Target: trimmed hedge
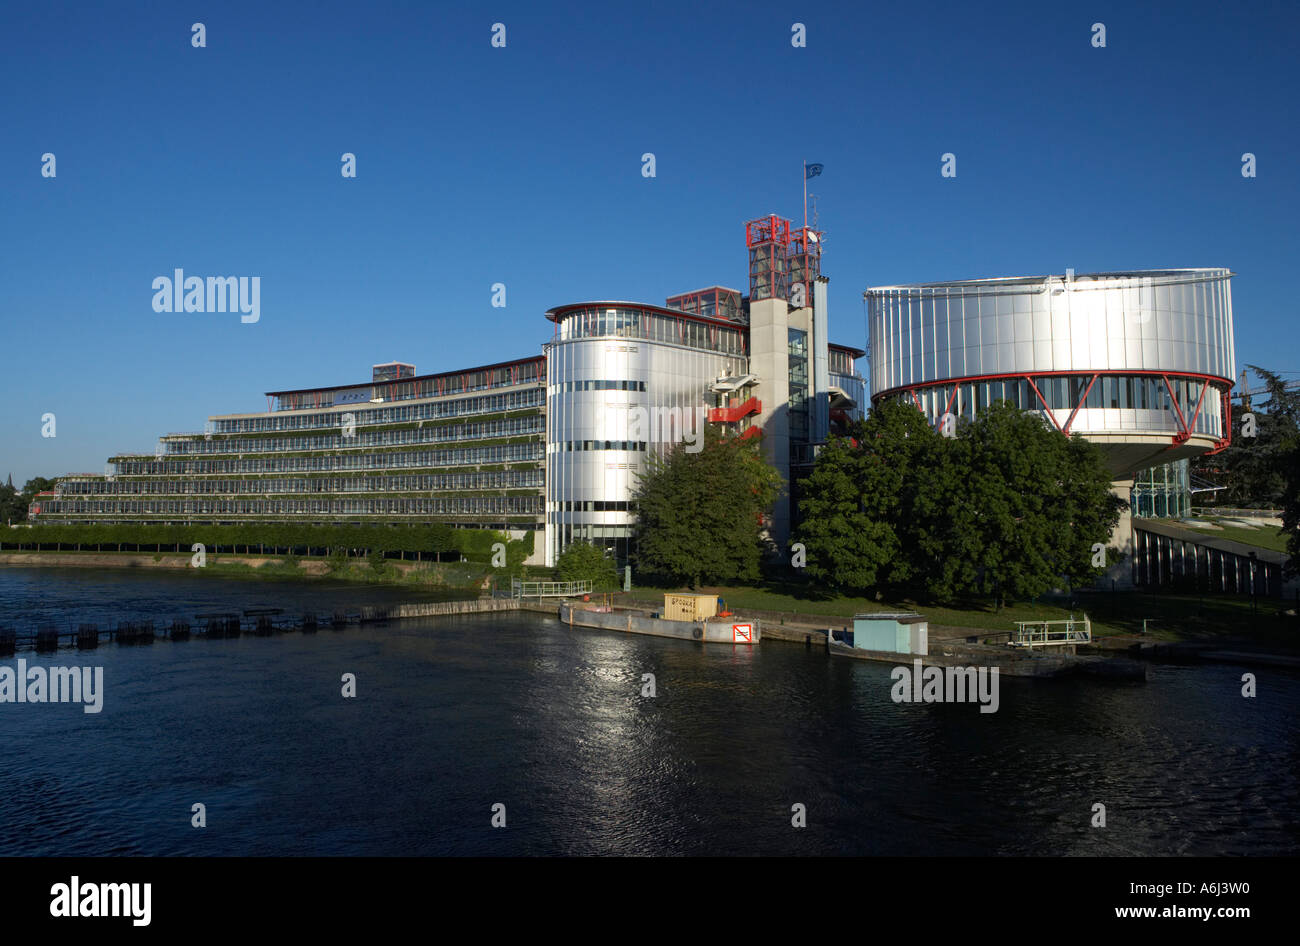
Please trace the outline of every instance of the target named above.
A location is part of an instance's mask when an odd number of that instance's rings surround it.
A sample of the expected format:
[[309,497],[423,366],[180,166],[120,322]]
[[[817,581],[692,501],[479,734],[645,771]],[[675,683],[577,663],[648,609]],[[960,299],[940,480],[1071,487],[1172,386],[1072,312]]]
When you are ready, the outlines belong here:
[[203,543],[209,552],[326,555],[335,548],[358,556],[377,549],[392,553],[451,554],[486,563],[491,557],[493,543],[506,542],[508,558],[523,560],[531,550],[531,540],[509,541],[504,534],[490,530],[456,529],[447,524],[395,525],[364,524],[317,526],[292,523],[253,523],[227,526],[206,525],[176,526],[121,524],[48,524],[19,529],[0,529],[0,550],[163,551],[189,552],[194,543]]

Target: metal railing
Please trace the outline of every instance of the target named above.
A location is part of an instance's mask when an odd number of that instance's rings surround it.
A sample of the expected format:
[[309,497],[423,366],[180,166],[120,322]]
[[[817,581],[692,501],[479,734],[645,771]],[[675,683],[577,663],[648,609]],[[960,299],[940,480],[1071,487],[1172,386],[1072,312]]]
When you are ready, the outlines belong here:
[[528,597],[568,597],[581,594],[590,594],[593,589],[593,582],[589,580],[564,582],[548,581],[522,581],[518,579],[511,579],[511,596],[515,598]]
[[1264,508],[1253,509],[1193,506],[1192,511],[1194,515],[1234,518],[1280,518],[1284,510]]
[[1090,622],[1086,613],[1081,620],[1074,618],[1072,614],[1068,619],[1016,622],[1016,630],[1011,633],[1010,646],[1022,647],[1062,646],[1083,643],[1090,643],[1092,639]]

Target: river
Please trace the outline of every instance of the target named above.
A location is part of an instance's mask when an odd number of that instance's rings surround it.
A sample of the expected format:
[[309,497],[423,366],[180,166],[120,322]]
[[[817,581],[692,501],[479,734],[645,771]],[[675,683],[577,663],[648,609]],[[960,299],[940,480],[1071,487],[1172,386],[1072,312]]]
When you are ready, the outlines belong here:
[[[817,649],[771,641],[750,649],[568,628],[545,615],[523,612],[228,639],[17,654],[0,664],[102,666],[105,701],[96,715],[70,704],[0,704],[0,855],[232,855],[803,854],[1256,855],[1300,852],[1299,676],[1295,671],[1222,665],[1154,666],[1149,682],[1001,680],[999,711],[982,715],[975,704],[895,704],[888,665],[829,658]],[[40,624],[152,617],[160,623],[199,612],[273,606],[293,612],[411,600],[409,590],[327,583],[225,580],[148,570],[0,568],[0,623],[25,631]],[[1258,696],[1243,698],[1241,676],[1257,675]],[[356,697],[341,696],[344,674],[356,675]],[[191,826],[194,804],[205,805],[206,827]],[[1092,827],[1095,803],[1105,805],[1106,827]],[[794,805],[805,806],[806,828],[792,827]],[[654,674],[656,696],[642,696],[644,674]],[[491,826],[495,805],[504,806],[505,827]]]

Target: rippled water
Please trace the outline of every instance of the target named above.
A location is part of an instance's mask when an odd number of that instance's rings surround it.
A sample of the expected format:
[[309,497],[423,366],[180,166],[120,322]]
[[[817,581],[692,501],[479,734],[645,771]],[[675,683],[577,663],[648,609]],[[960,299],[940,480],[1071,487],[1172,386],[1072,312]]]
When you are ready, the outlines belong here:
[[[888,666],[842,659],[776,641],[751,649],[570,629],[543,615],[520,613],[256,637],[20,655],[30,662],[103,665],[106,694],[104,712],[90,716],[74,705],[0,705],[0,854],[994,854],[1292,854],[1300,850],[1300,750],[1296,728],[1300,675],[1258,667],[1258,698],[1242,698],[1239,666],[1155,667],[1149,683],[1002,680],[1000,711],[981,715],[974,705],[893,704]],[[267,606],[321,610],[411,597],[391,589],[211,580],[151,572],[0,569],[0,623],[76,622],[90,613],[168,619],[179,613]],[[340,697],[343,673],[357,674],[358,698]],[[206,804],[208,827],[189,826],[194,802]],[[1106,805],[1107,828],[1088,827],[1096,802]],[[807,808],[807,829],[791,828],[791,805]],[[506,805],[507,828],[490,827],[494,803]],[[656,674],[657,698],[640,696],[645,673]]]

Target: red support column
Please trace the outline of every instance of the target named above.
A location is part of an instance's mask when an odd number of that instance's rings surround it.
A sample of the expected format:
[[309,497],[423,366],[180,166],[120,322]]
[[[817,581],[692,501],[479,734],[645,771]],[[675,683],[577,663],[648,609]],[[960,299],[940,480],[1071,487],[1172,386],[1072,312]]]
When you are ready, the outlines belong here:
[[1176,414],[1180,427],[1181,441],[1176,433],[1173,439],[1173,443],[1176,444],[1183,442],[1190,436],[1190,432],[1187,427],[1186,421],[1167,375],[1160,375],[1164,381]]
[[1059,432],[1063,429],[1056,420],[1054,413],[1047,403],[1031,376],[1025,374],[1024,378],[1029,384],[1035,393],[1047,414],[1049,419]]
[[1069,434],[1074,419],[1079,409],[1086,403],[1086,399],[1092,388],[1099,376],[1099,373],[1095,373],[1092,377],[1081,396],[1079,400],[1075,405],[1066,423],[1062,429],[1062,433]]
[[1193,431],[1194,433],[1195,424],[1199,416],[1206,391],[1210,385],[1207,381],[1202,381],[1202,390],[1198,399],[1193,416],[1188,426],[1189,437]]

